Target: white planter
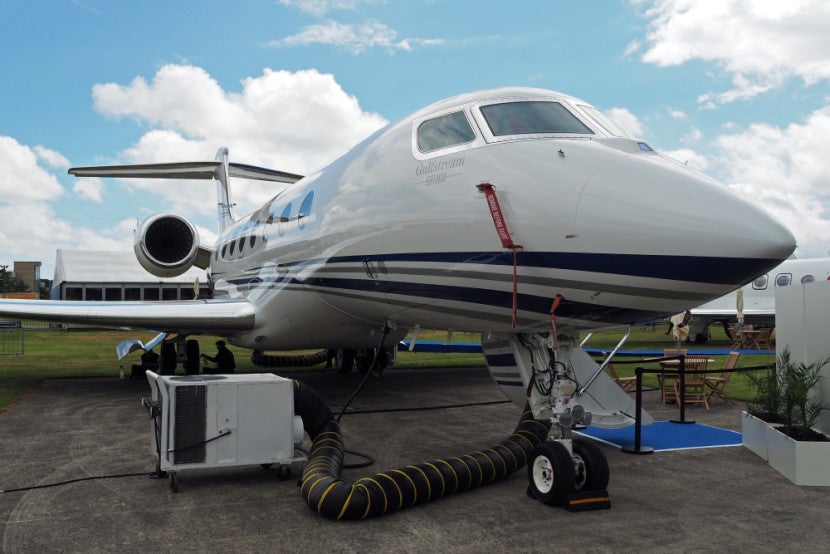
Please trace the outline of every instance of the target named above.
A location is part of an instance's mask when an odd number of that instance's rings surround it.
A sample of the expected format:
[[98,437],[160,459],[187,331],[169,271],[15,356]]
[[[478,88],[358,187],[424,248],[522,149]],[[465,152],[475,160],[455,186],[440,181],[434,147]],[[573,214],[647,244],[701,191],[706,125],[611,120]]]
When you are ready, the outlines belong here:
[[742,445],[749,449],[764,460],[768,460],[767,431],[768,424],[764,421],[744,411],[742,413]]
[[830,486],[830,442],[797,441],[782,433],[770,425],[767,426],[768,463],[773,468],[797,485],[818,486]]

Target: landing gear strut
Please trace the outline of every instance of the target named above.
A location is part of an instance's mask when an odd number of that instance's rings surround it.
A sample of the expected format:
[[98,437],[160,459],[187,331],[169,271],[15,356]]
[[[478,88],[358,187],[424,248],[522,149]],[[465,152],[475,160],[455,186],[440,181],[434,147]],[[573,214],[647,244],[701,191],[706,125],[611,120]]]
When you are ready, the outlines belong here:
[[[582,405],[586,399],[581,393],[594,381],[583,376],[580,383],[574,366],[576,343],[572,337],[562,334],[556,344],[548,334],[508,336],[507,343],[502,339],[490,340],[485,346],[492,358],[500,360],[505,364],[498,368],[500,377],[514,375],[522,377],[522,392],[526,392],[535,419],[548,420],[553,424],[554,435],[533,450],[528,461],[528,495],[547,505],[562,506],[573,511],[611,507],[606,490],[609,480],[609,469],[607,460],[601,449],[590,440],[573,436],[572,429],[592,424],[593,415]],[[587,363],[597,366],[589,358]]]

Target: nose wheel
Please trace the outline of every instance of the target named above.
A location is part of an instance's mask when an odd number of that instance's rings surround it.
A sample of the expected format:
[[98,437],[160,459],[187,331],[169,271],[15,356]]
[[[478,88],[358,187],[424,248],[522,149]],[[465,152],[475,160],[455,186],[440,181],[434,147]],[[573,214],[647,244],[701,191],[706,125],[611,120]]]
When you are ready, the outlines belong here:
[[[592,442],[581,438],[573,439],[573,456],[563,444],[553,441],[545,441],[532,451],[528,469],[529,482],[528,495],[547,505],[556,506],[563,506],[576,495],[588,498],[593,497],[592,492],[606,489],[609,481],[609,470],[607,460],[601,450]],[[604,498],[602,507],[607,507],[607,498]]]
[[564,503],[567,493],[573,490],[575,478],[574,466],[569,453],[563,445],[557,442],[545,441],[532,451],[530,463],[528,466],[529,494],[544,504],[553,505],[560,505]]

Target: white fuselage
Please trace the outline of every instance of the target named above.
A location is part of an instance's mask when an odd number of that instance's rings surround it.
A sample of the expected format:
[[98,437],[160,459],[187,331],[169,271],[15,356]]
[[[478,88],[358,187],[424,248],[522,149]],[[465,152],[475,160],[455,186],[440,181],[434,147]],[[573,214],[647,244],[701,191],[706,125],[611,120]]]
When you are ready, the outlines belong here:
[[[803,284],[830,279],[830,258],[811,258],[809,259],[790,259],[769,271],[760,275],[742,287],[742,311],[745,324],[775,326],[775,289],[782,287],[786,287],[799,283]],[[711,323],[715,321],[734,323],[738,315],[737,290],[690,310],[696,319],[694,328],[701,332]]]
[[[501,89],[457,97],[434,105],[380,131],[330,165],[286,188],[265,206],[226,229],[218,241],[210,269],[216,297],[247,297],[257,309],[254,329],[229,338],[237,345],[258,349],[374,346],[374,334],[387,319],[404,332],[410,326],[474,331],[523,332],[549,328],[551,303],[558,293],[564,298],[556,313],[557,323],[583,329],[644,321],[675,313],[722,295],[781,262],[794,249],[794,237],[774,219],[715,182],[651,150],[644,142],[616,135],[590,116],[586,103],[561,94],[534,89]],[[585,129],[566,132],[530,132],[513,122],[488,119],[481,107],[522,102],[561,104]],[[517,316],[513,327],[513,252],[501,244],[484,194],[476,188],[482,181],[494,185],[506,225],[515,243],[523,246],[517,255]],[[446,115],[467,120],[463,130],[443,126]],[[436,147],[420,134],[429,131],[451,144]]]

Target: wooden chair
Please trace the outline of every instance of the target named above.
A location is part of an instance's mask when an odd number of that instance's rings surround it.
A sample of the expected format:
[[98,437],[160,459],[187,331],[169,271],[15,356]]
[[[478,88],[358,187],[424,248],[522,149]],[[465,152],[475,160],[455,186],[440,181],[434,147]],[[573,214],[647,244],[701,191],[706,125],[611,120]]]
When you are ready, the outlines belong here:
[[732,399],[726,395],[725,388],[731,377],[732,371],[737,365],[738,360],[741,354],[738,352],[732,351],[728,356],[724,366],[723,371],[719,377],[714,377],[706,375],[704,379],[706,385],[709,390],[708,399],[710,401],[716,398],[719,398],[727,402],[733,403]]
[[[709,407],[706,391],[705,376],[702,374],[685,375],[685,395],[683,398],[685,404],[702,403],[708,411]],[[692,355],[685,358],[685,368],[689,370],[706,370],[708,363],[708,357],[704,356],[696,356]],[[673,383],[675,398],[678,399],[681,397],[679,379],[675,379]]]
[[[656,375],[661,394],[661,400],[663,404],[675,403],[677,399],[675,392],[674,383],[677,377],[677,374],[661,373]],[[676,357],[682,355],[686,355],[688,351],[687,349],[664,349],[663,353],[663,357],[667,358],[672,357]],[[670,366],[661,363],[661,367],[665,369]]]
[[773,332],[774,334],[774,329],[761,329],[758,333],[754,339],[754,345],[756,349],[763,350],[772,350],[773,348],[772,343],[774,339]]
[[626,377],[619,377],[613,364],[610,363],[605,366],[610,376],[624,391],[628,392],[632,390],[636,387],[636,376]]

